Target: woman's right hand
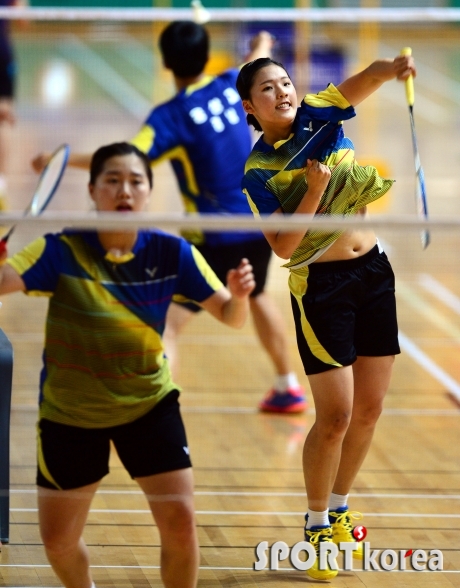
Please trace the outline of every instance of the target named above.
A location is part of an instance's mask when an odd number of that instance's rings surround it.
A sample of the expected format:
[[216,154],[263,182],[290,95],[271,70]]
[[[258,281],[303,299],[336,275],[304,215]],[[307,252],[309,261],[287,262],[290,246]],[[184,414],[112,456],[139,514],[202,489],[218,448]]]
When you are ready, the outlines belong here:
[[306,180],[308,187],[308,191],[321,192],[321,196],[327,187],[331,176],[331,171],[329,167],[321,163],[317,159],[312,160],[308,159],[305,174]]

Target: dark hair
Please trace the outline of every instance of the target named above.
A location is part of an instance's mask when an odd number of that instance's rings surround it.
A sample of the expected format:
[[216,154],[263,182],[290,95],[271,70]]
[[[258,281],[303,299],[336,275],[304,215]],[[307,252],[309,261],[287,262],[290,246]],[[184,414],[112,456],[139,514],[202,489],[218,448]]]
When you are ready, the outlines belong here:
[[100,147],[92,156],[90,167],[90,184],[94,185],[98,177],[103,170],[105,162],[109,159],[115,156],[122,156],[134,154],[140,159],[144,166],[149,183],[151,189],[153,185],[153,174],[150,165],[150,161],[146,154],[141,151],[135,146],[126,142],[120,142]]
[[[281,67],[286,73],[290,77],[285,67],[280,63],[268,57],[263,57],[252,61],[244,65],[241,69],[237,78],[236,85],[237,90],[242,100],[249,100],[251,95],[251,91],[256,73],[261,69],[270,65],[275,65]],[[252,125],[257,131],[262,131],[262,128],[253,114],[247,114],[246,118],[248,125]]]
[[209,48],[209,38],[206,29],[202,26],[191,21],[175,21],[166,27],[161,34],[159,44],[165,67],[169,68],[178,77],[183,78],[197,76],[202,73],[208,60]]

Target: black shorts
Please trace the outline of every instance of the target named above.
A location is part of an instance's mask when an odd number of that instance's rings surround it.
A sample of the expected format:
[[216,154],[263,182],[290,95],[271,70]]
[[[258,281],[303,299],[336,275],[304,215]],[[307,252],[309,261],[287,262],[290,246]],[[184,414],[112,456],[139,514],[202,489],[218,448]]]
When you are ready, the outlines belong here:
[[15,71],[15,64],[10,57],[0,54],[0,98],[13,98],[14,93]]
[[[214,246],[204,245],[195,246],[201,253],[220,280],[225,284],[228,271],[237,267],[242,258],[247,258],[250,262],[253,268],[256,285],[249,297],[255,297],[264,291],[272,250],[265,237],[258,239],[254,239],[238,243]],[[179,304],[194,312],[200,312],[201,307],[193,303],[188,302]]]
[[291,292],[291,299],[296,329],[297,343],[306,374],[310,375],[323,372],[334,368],[351,365],[358,356],[388,356],[400,353],[396,312],[395,289],[395,278],[390,264],[384,252],[380,253],[377,246],[364,255],[350,260],[314,263],[309,266],[306,288],[301,295]]
[[179,408],[179,391],[172,391],[144,416],[130,423],[113,427],[100,429],[88,429],[60,424],[42,418],[38,424],[38,453],[37,486],[54,489],[73,489],[100,481],[109,471],[110,440],[114,444],[120,459],[132,478],[142,477],[191,467],[186,435]]

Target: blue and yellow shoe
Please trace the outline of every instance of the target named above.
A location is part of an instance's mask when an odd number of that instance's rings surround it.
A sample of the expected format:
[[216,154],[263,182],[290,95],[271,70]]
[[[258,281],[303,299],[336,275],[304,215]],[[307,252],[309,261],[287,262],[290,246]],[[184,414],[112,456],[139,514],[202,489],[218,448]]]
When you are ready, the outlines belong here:
[[305,541],[309,542],[314,547],[316,554],[316,559],[314,563],[307,571],[307,575],[314,579],[323,581],[330,580],[336,576],[338,572],[338,568],[337,564],[334,569],[328,566],[326,569],[319,569],[319,556],[320,544],[323,542],[332,542],[332,528],[329,526],[316,526],[309,529],[305,529]]
[[[349,511],[348,506],[346,506],[329,512],[329,519],[332,529],[332,540],[337,546],[342,542],[355,542],[356,540],[353,535],[353,527],[352,520],[359,520],[364,517],[361,513],[354,511]],[[362,542],[358,542],[358,547],[353,552],[353,558],[361,560],[363,559],[363,546]]]

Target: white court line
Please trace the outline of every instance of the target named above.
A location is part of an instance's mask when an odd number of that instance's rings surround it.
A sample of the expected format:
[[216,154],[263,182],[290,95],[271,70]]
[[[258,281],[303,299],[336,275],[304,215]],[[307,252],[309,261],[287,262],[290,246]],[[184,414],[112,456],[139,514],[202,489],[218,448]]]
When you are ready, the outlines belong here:
[[[396,408],[387,408],[382,411],[382,416],[405,416],[409,415],[416,416],[437,416],[456,417],[460,416],[460,412],[455,409],[426,409]],[[228,414],[260,414],[260,412],[257,408],[249,407],[193,407],[181,406],[181,413],[205,413]],[[315,410],[312,408],[308,408],[307,414],[315,414]],[[266,418],[266,414],[261,418]],[[415,343],[411,344],[416,347]]]
[[[425,570],[420,571],[407,569],[405,570],[397,570],[395,569],[390,572],[383,570],[371,570],[353,569],[353,573],[378,573],[382,572],[389,573],[415,573],[419,574],[424,573],[438,574],[451,573],[460,573],[460,570],[441,570],[437,571]],[[160,569],[160,566],[152,565],[140,565],[136,566],[128,565],[124,566],[120,565],[90,565],[90,569],[138,569],[142,570],[155,569]],[[200,566],[198,570],[233,571],[251,571],[257,573],[253,567],[213,566]],[[0,564],[0,568],[50,568],[51,566],[47,564]],[[280,567],[278,571],[289,572],[300,572],[294,568]],[[260,571],[272,572],[267,567]],[[23,587],[21,588],[44,588],[43,587]],[[3,587],[6,588],[19,588],[17,586],[13,587]],[[339,572],[344,570],[339,568]]]
[[[246,492],[236,491],[195,491],[194,496],[232,496],[251,497],[255,496],[264,497],[305,497],[305,492],[260,492],[250,491]],[[366,493],[358,494],[350,493],[349,498],[375,498],[398,499],[402,499],[406,498],[410,500],[418,499],[460,500],[460,495],[420,494],[397,494],[375,493]],[[98,490],[96,495],[139,495],[144,496],[144,492],[140,490]],[[12,489],[9,494],[36,494],[36,489]]]
[[[424,570],[420,571],[412,570],[398,570],[394,569],[389,572],[384,570],[371,570],[353,569],[353,573],[410,573],[425,574],[429,573],[433,574],[460,573],[460,570],[442,570],[436,571]],[[252,567],[204,566],[200,566],[198,570],[231,571],[250,571],[257,573]],[[160,566],[148,566],[144,565],[134,566],[129,566],[91,565],[90,568],[94,569],[98,568],[103,569],[137,569],[141,570],[146,569],[160,569]],[[34,568],[38,568],[51,567],[46,565],[6,564],[0,564],[0,567],[21,568],[25,568],[29,567]],[[288,572],[297,572],[299,575],[301,572],[292,568],[279,567],[279,571]],[[272,571],[267,568],[260,571],[275,573],[277,571]],[[20,587],[23,588],[44,588],[41,586],[35,587]],[[18,588],[17,586],[5,587],[3,588]],[[339,572],[344,571],[339,568]]]
[[[305,516],[305,511],[298,512],[258,511],[230,511],[196,510],[194,514],[202,515],[237,516]],[[433,518],[437,517],[442,518],[460,518],[460,514],[454,514],[436,513],[432,514],[412,513],[363,513],[365,517],[374,517],[383,518],[388,517],[395,518],[393,517],[401,518],[408,517]],[[90,513],[125,514],[151,514],[150,509],[90,509]],[[38,508],[10,508],[10,512],[38,512]]]
[[[434,125],[443,125],[449,122],[449,110],[443,106],[427,97],[419,93],[417,95],[417,118],[422,118],[426,121]],[[379,90],[379,95],[387,102],[391,102],[393,106],[398,106],[408,108],[403,96],[404,88],[397,92],[394,87],[383,85]]]
[[[460,412],[455,409],[444,409],[392,408],[385,408],[382,412],[382,416],[428,416],[451,417],[460,417]],[[181,405],[181,413],[214,414],[256,414],[260,415],[260,411],[254,407],[219,407],[215,406],[203,407],[188,407]],[[11,411],[33,412],[37,412],[38,408],[36,405],[12,404]],[[315,414],[314,408],[307,408],[306,414]],[[263,415],[262,418],[274,418],[269,415]]]
[[411,356],[413,360],[417,362],[420,366],[437,380],[460,402],[460,385],[448,374],[441,368],[425,353],[412,341],[400,331],[399,334],[399,342],[406,353]]
[[420,274],[418,280],[419,283],[423,288],[442,302],[457,314],[460,315],[460,298],[452,292],[440,282],[432,276],[428,274]]
[[68,34],[63,37],[64,42],[59,43],[58,48],[60,53],[83,70],[97,84],[127,111],[137,119],[142,120],[151,109],[151,102],[145,98],[130,85],[127,80],[118,73],[115,69],[80,39],[77,35]]
[[430,321],[436,329],[441,330],[454,340],[456,345],[460,345],[460,329],[455,326],[450,319],[427,302],[412,288],[400,281],[397,281],[396,290],[396,297],[403,300],[423,317],[424,321]]

